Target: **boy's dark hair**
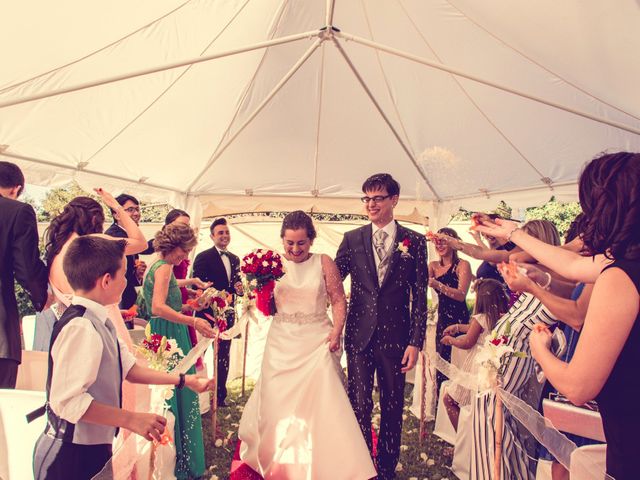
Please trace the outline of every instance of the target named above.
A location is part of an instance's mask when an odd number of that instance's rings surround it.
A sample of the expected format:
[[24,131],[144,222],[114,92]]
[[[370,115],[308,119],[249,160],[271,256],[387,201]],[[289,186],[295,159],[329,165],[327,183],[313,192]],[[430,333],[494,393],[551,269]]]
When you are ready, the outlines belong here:
[[25,183],[25,178],[20,168],[16,165],[12,163],[4,161],[0,161],[0,188],[12,188],[20,185],[20,189],[18,192],[18,196],[23,192]]
[[373,191],[385,189],[390,196],[395,196],[400,194],[400,185],[390,174],[384,173],[380,173],[371,176],[365,180],[362,186],[362,192]]
[[[134,197],[131,195],[125,193],[118,195],[115,199],[118,203],[119,205],[124,206],[124,204],[128,201],[132,201],[135,205],[139,205],[140,204],[138,200]],[[112,216],[116,212],[112,209],[110,209]]]
[[63,270],[69,283],[74,290],[90,291],[94,289],[97,280],[107,273],[113,276],[122,266],[122,260],[125,254],[126,240],[111,240],[91,235],[78,236],[70,244],[63,261]]
[[217,218],[210,226],[210,230],[211,234],[213,234],[215,227],[216,227],[220,225],[227,225],[227,221],[226,218],[220,217],[222,218]]
[[179,209],[173,209],[166,215],[164,223],[164,227],[174,222],[178,217],[185,216],[189,218],[190,218],[190,216],[186,211]]

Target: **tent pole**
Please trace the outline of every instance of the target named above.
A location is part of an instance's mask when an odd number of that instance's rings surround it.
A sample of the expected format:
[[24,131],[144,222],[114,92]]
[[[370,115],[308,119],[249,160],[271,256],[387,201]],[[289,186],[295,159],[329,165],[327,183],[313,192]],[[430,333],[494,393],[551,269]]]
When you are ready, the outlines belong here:
[[431,184],[411,151],[407,146],[382,109],[380,105],[377,101],[359,73],[342,47],[342,46],[334,36],[333,40],[338,50],[341,54],[352,71],[365,92],[376,108],[402,148],[413,164],[420,176],[427,185],[437,200],[440,200],[440,197]]
[[251,51],[289,43],[307,38],[318,37],[319,31],[317,30],[302,33],[279,38],[213,54],[170,63],[160,66],[144,69],[110,77],[103,79],[86,82],[46,92],[15,99],[0,102],[0,109],[6,107],[12,106],[50,97],[129,79],[204,62]]
[[163,185],[147,182],[138,181],[117,175],[106,173],[70,165],[60,163],[26,156],[12,153],[5,150],[0,155],[3,156],[42,165],[52,166],[59,169],[68,170],[72,172],[83,173],[94,175],[124,182],[129,184],[149,186],[150,187],[172,192],[182,195],[186,195],[186,192],[175,188]]
[[325,26],[330,27],[332,26],[333,22],[333,17],[335,4],[335,0],[327,0],[326,17],[325,22]]
[[215,154],[201,171],[196,175],[194,180],[190,183],[187,189],[189,193],[194,185],[209,169],[222,154],[233,142],[239,135],[254,119],[288,81],[306,61],[324,40],[319,36],[314,42],[285,75],[280,80],[266,97],[243,123],[240,127]]
[[638,135],[640,135],[640,129],[607,119],[544,99],[476,76],[455,68],[449,67],[441,63],[433,61],[393,48],[344,32],[335,32],[334,35],[339,38],[353,41],[362,45],[413,61],[463,78],[525,98],[591,120]]

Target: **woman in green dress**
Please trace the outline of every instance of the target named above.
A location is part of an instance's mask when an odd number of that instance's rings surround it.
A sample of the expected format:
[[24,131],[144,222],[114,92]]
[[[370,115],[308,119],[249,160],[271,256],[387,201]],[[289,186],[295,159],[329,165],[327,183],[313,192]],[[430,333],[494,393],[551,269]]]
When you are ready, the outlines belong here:
[[[144,281],[143,293],[146,304],[151,306],[150,331],[176,340],[178,346],[185,355],[191,350],[192,346],[187,327],[192,326],[205,337],[214,337],[214,331],[206,320],[185,315],[182,311],[188,307],[182,304],[182,296],[173,272],[173,266],[181,263],[197,243],[196,233],[187,225],[178,223],[167,226],[156,234],[153,244],[159,258],[149,269]],[[205,463],[201,419],[197,393],[187,389],[175,390],[175,395],[168,401],[171,411],[175,417],[174,439],[176,450],[176,462],[175,475],[179,480],[197,478],[205,474]],[[195,374],[195,368],[191,367],[187,373]]]

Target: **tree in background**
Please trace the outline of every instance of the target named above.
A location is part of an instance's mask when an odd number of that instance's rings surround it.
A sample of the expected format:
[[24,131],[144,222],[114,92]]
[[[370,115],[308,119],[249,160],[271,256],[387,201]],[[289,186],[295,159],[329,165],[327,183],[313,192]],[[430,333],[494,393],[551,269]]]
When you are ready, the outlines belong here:
[[[66,204],[74,198],[78,196],[87,196],[99,200],[97,196],[82,189],[77,182],[74,181],[64,187],[54,188],[48,192],[40,205],[35,204],[33,201],[29,202],[36,209],[37,217],[39,222],[47,222],[61,212]],[[141,222],[163,222],[167,213],[173,208],[167,204],[148,204],[141,201]],[[104,205],[105,218],[108,222],[111,218],[109,209]]]
[[[559,202],[553,197],[546,203],[537,207],[530,207],[525,210],[525,220],[544,219],[551,221],[555,225],[559,232],[561,238],[565,235],[571,223],[577,215],[581,212],[581,208],[578,202],[569,202],[565,203]],[[496,213],[505,218],[512,218],[512,208],[507,205],[504,201],[500,201],[495,210],[484,213]],[[469,221],[473,212],[460,207],[457,213],[452,216],[451,221]]]
[[572,202],[562,203],[557,201],[554,196],[549,201],[542,206],[527,208],[525,214],[526,220],[543,219],[551,221],[557,228],[561,238],[563,238],[576,216],[581,212],[581,208],[578,202]]
[[[485,212],[483,213],[494,213],[499,215],[503,218],[511,219],[512,213],[512,208],[508,206],[505,201],[499,201],[497,206],[494,210]],[[459,210],[451,217],[450,221],[468,221],[471,219],[471,215],[475,212],[466,209],[462,207],[459,207]]]
[[[74,181],[62,187],[54,188],[48,191],[41,203],[36,202],[32,197],[26,196],[20,199],[31,205],[36,212],[38,222],[48,222],[63,210],[64,206],[77,196],[87,196],[99,201],[99,198],[95,195],[82,189],[77,182]],[[173,207],[167,204],[146,204],[141,201],[141,222],[164,222],[165,216]],[[16,281],[15,286],[16,297],[20,316],[35,314],[29,296]],[[112,219],[109,209],[103,205],[106,221],[108,222]],[[42,241],[40,247],[41,253],[44,250]]]

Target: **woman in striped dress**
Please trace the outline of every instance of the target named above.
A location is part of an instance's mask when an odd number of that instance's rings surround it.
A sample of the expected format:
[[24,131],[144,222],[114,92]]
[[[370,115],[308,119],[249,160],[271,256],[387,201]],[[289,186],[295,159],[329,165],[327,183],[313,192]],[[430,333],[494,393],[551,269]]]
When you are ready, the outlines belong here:
[[[530,354],[528,338],[533,327],[537,322],[552,326],[557,320],[542,304],[539,300],[529,293],[523,293],[516,301],[509,311],[497,322],[495,330],[500,333],[504,332],[506,325],[510,323],[511,332],[507,344],[517,351],[524,352],[527,356],[523,358],[512,356],[506,362],[501,379],[503,389],[515,396],[526,400],[532,393],[528,387],[534,372],[534,361]],[[492,390],[477,395],[472,401],[472,411],[473,433],[470,473],[470,479],[492,479],[495,439],[494,422],[496,398]],[[527,452],[527,447],[530,437],[523,428],[519,427],[518,423],[504,408],[504,427],[502,441],[501,478],[513,480],[535,480],[535,461],[530,461]],[[559,245],[559,237],[554,225],[544,219],[527,222],[523,228],[531,235],[552,245]]]

